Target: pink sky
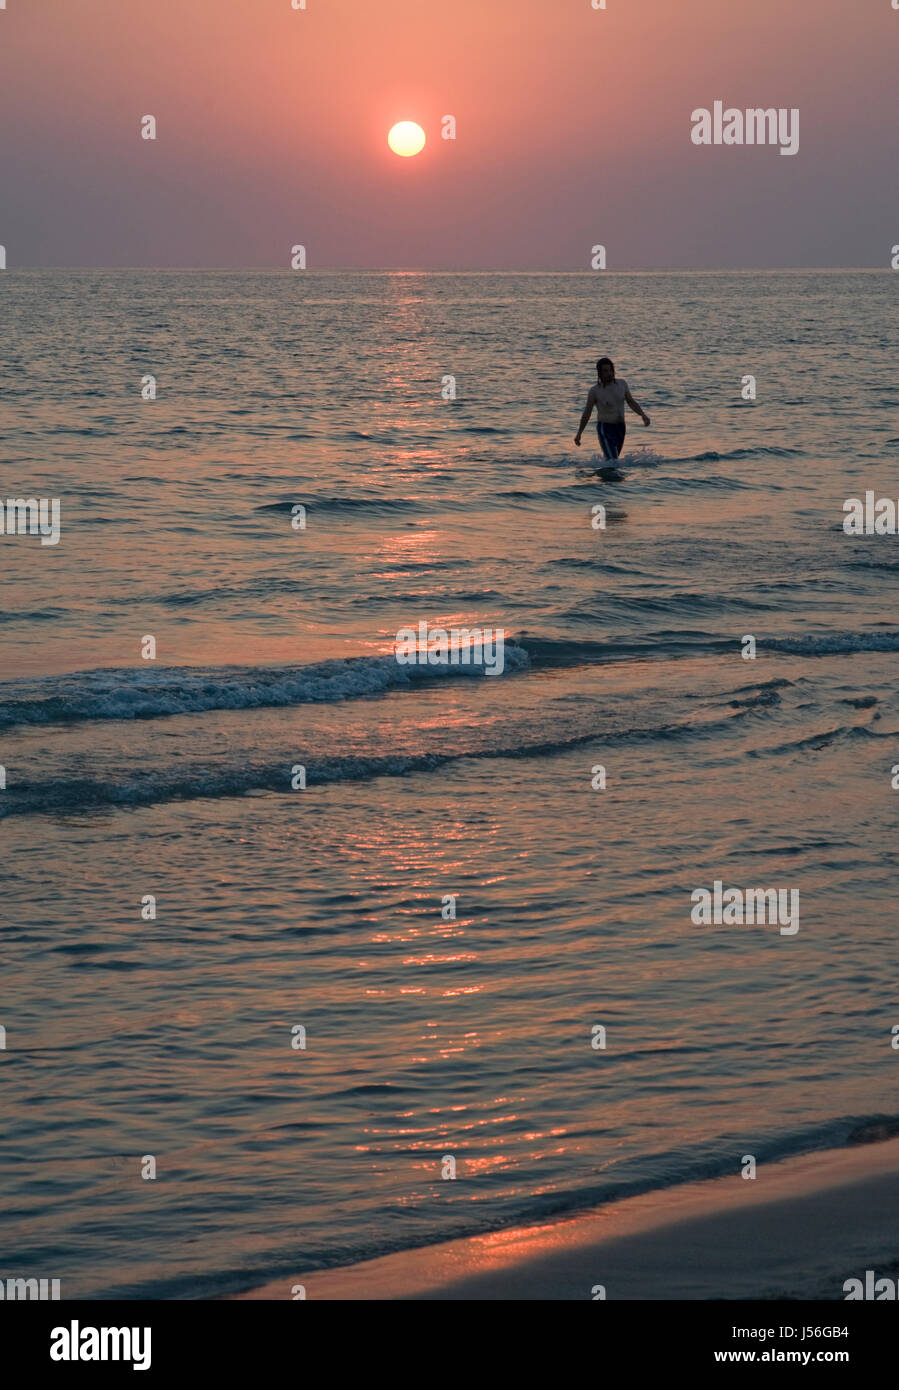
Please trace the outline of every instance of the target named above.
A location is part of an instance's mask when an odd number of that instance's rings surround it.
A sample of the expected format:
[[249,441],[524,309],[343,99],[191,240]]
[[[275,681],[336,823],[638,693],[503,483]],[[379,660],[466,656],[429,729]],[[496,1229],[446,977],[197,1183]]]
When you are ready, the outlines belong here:
[[[590,0],[308,0],[305,13],[278,0],[9,0],[0,15],[0,106],[2,121],[0,237],[9,265],[288,266],[291,245],[305,244],[310,268],[371,267],[588,269],[591,245],[605,244],[609,268],[888,265],[898,239],[896,82],[899,16],[887,0],[606,0],[607,10],[592,10]],[[796,157],[782,157],[776,148],[699,148],[690,143],[691,112],[717,100],[734,107],[799,107],[801,143]],[[403,117],[419,121],[429,138],[422,156],[402,161],[386,149],[387,128]],[[140,139],[140,117],[157,117],[157,141]],[[456,116],[457,140],[439,139],[440,117]]]

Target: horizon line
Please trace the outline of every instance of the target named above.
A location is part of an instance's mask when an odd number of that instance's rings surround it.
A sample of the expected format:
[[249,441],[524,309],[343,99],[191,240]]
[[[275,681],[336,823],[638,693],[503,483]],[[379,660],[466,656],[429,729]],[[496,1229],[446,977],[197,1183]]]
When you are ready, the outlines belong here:
[[288,266],[262,265],[140,265],[112,266],[81,264],[71,265],[22,265],[6,266],[0,275],[17,271],[100,271],[105,273],[143,271],[195,273],[200,272],[242,273],[247,272],[282,273],[290,275],[355,274],[474,275],[579,275],[590,276],[699,274],[718,275],[735,274],[896,273],[890,266],[772,266],[626,268],[597,270],[580,268],[575,269],[499,268],[432,268],[409,266],[321,266],[295,270]]

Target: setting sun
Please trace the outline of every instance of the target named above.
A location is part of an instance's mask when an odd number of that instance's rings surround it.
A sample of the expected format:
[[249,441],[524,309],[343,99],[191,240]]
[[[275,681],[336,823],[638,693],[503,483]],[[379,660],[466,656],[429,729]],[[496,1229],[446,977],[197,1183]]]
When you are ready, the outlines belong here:
[[423,147],[426,139],[424,131],[420,125],[411,121],[401,121],[393,126],[388,134],[388,143],[392,151],[397,154],[406,157],[418,154]]

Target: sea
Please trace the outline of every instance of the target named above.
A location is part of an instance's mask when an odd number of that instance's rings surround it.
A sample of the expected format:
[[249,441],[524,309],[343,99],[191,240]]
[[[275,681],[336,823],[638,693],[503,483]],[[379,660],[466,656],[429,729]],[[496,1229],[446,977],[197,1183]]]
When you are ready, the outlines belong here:
[[[1,535],[0,686],[2,1276],[60,1278],[63,1298],[212,1298],[313,1271],[585,1210],[630,1194],[718,1175],[843,1142],[896,1113],[897,915],[893,865],[899,817],[899,542],[894,534],[848,534],[846,500],[899,497],[898,280],[891,271],[479,273],[21,269],[0,274],[2,497],[58,500],[60,535]],[[598,479],[595,425],[573,440],[598,357],[607,353],[652,423],[630,414],[619,482]],[[795,892],[798,931],[769,922],[695,922],[697,892]],[[426,629],[499,632],[502,667],[458,651],[428,664],[397,661],[398,632]]]

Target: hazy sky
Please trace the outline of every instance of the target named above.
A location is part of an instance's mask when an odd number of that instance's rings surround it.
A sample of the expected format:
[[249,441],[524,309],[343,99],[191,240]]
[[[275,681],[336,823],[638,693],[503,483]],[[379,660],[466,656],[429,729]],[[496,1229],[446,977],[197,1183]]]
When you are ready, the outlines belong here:
[[[899,242],[899,131],[895,93],[899,54],[899,13],[885,0],[610,0],[605,10],[592,10],[590,0],[306,0],[307,10],[294,11],[289,0],[8,0],[0,15],[0,236],[9,265],[288,266],[291,245],[306,245],[309,268],[373,267],[589,269],[592,245],[606,246],[608,267],[889,266],[891,246]],[[790,158],[774,147],[698,147],[691,142],[691,112],[720,100],[727,106],[799,108],[799,152]],[[421,123],[429,139],[421,156],[401,160],[386,148],[386,130],[404,117]],[[151,113],[158,123],[156,142],[140,139],[140,120]],[[457,121],[456,141],[440,139],[440,119],[450,113]]]

